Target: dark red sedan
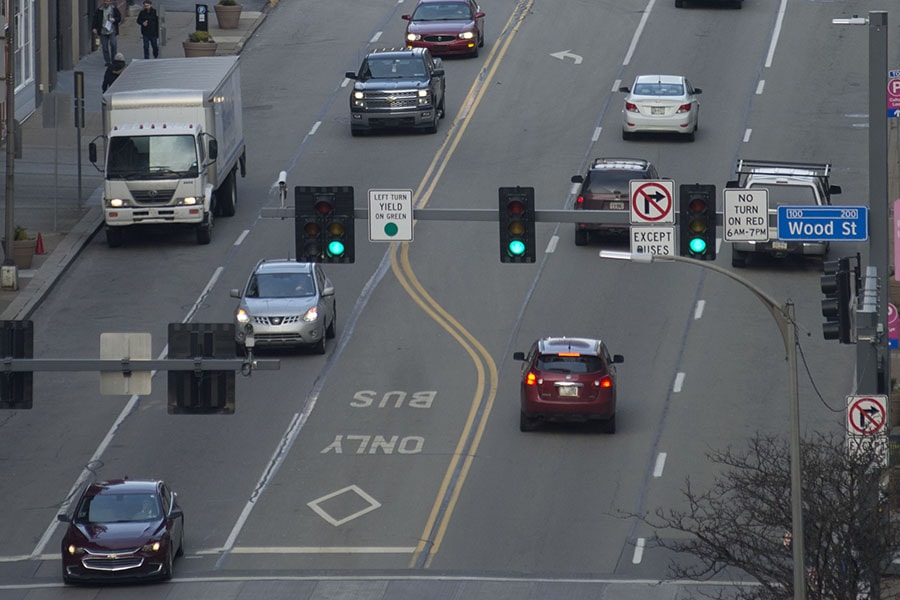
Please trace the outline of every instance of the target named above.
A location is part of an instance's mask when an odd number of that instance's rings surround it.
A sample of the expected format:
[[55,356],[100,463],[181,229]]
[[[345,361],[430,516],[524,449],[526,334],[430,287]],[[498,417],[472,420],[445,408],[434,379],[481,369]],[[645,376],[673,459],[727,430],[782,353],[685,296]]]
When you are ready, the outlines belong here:
[[86,487],[75,505],[74,514],[58,514],[58,520],[69,524],[61,544],[63,579],[65,583],[107,580],[129,580],[151,578],[168,579],[172,577],[174,557],[183,555],[184,517],[175,495],[163,481],[122,479],[93,483]]
[[419,0],[412,14],[401,15],[403,19],[408,21],[405,42],[407,47],[427,47],[433,55],[467,55],[477,57],[480,48],[484,46],[484,20],[485,14],[474,0]]
[[583,338],[547,337],[536,341],[527,354],[523,352],[514,352],[513,359],[525,362],[522,370],[520,431],[533,431],[541,421],[573,421],[578,422],[599,421],[607,433],[616,433],[616,365],[625,361],[622,355],[611,355],[602,340]]

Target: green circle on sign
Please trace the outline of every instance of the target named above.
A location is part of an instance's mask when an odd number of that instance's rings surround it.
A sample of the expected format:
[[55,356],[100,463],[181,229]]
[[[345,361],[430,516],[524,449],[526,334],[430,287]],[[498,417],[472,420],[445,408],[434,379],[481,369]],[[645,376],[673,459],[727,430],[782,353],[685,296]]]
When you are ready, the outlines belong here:
[[385,223],[384,230],[385,234],[392,237],[398,234],[399,229],[396,223],[392,222]]

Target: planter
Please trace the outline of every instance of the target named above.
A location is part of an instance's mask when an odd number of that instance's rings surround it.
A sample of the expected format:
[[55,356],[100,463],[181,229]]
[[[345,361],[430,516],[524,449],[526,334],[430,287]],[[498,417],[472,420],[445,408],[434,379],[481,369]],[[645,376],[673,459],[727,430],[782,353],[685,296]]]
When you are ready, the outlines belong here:
[[239,24],[240,17],[242,10],[242,5],[227,5],[215,4],[214,6],[219,28],[224,29],[237,29]]
[[36,249],[37,242],[36,238],[21,240],[14,240],[13,256],[14,262],[19,269],[31,269],[33,257]]
[[193,42],[185,41],[183,44],[184,53],[185,57],[198,57],[215,56],[217,51],[217,42]]

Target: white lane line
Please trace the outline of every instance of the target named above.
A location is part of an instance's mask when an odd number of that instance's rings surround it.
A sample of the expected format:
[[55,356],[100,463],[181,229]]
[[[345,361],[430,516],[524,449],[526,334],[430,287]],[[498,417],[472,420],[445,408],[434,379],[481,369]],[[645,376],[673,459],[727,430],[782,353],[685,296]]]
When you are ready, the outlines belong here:
[[243,243],[243,242],[249,234],[249,229],[245,229],[238,237],[235,241],[233,245],[238,246]]
[[383,32],[378,32],[370,39],[369,44],[377,42],[380,38]]
[[677,373],[673,387],[673,392],[678,393],[682,390],[683,383],[685,376],[684,372]]
[[752,130],[751,128],[747,128],[744,133],[743,142],[745,143],[749,142],[751,136]]
[[643,12],[641,20],[635,32],[623,63],[623,65],[628,65],[632,57],[641,34],[651,13],[655,0],[650,0]]
[[654,468],[653,473],[653,477],[658,478],[662,476],[667,456],[667,452],[660,452],[657,457]]
[[545,252],[548,254],[552,254],[555,250],[558,244],[559,239],[559,235],[553,235],[547,245]]
[[765,65],[766,68],[771,67],[776,47],[779,39],[787,4],[787,0],[781,0],[780,2],[778,14],[774,28],[769,49],[766,60]]
[[705,300],[698,300],[698,301],[695,307],[694,315],[694,319],[697,320],[701,318],[702,316],[705,305]]
[[633,564],[638,564],[641,562],[645,544],[645,538],[637,538],[636,545],[633,556],[632,561]]
[[762,95],[765,85],[765,80],[763,79],[758,82],[756,91],[756,95]]

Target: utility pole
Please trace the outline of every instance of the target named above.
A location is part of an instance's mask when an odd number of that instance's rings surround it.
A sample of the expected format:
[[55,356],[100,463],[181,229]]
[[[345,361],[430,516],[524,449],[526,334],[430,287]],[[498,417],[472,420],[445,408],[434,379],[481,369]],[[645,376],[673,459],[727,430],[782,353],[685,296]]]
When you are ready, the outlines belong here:
[[6,110],[6,160],[5,201],[5,222],[4,265],[14,265],[14,243],[15,233],[14,198],[15,147],[16,143],[14,97],[15,99],[15,62],[13,0],[5,0],[6,20],[4,31],[5,47],[5,73],[4,78],[6,86],[5,104]]

